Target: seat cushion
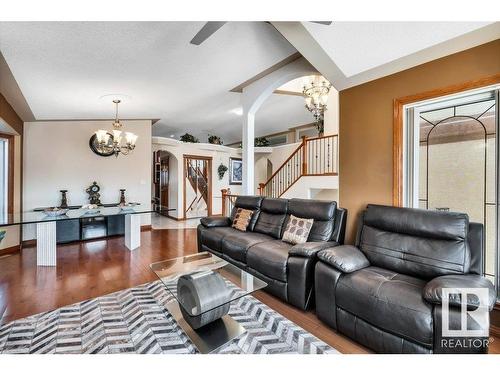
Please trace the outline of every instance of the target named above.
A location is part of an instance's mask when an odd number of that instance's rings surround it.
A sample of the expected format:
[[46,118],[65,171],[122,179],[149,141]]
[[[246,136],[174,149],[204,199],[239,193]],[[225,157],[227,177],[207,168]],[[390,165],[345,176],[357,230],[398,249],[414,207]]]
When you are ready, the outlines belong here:
[[258,233],[248,232],[242,232],[235,229],[236,232],[226,236],[222,239],[221,248],[222,253],[234,259],[244,263],[246,262],[246,256],[248,248],[259,243],[272,240],[272,238],[266,235]]
[[285,282],[287,281],[287,265],[289,253],[293,245],[279,240],[275,240],[271,241],[263,242],[253,246],[248,249],[246,257],[248,266],[268,277],[277,280]]
[[342,276],[337,283],[336,302],[339,307],[381,329],[427,347],[432,347],[433,339],[433,328],[432,305],[426,302],[422,296],[423,289],[426,284],[424,280],[375,267],[368,267],[361,270]]
[[204,227],[200,229],[201,243],[209,248],[221,252],[221,246],[222,240],[225,236],[229,235],[233,235],[241,232],[231,227],[218,227],[206,228]]

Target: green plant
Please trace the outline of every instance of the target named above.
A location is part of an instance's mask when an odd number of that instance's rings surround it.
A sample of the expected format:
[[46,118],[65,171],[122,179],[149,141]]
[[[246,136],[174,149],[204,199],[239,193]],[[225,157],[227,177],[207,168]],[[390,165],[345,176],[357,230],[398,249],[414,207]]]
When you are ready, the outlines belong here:
[[229,168],[221,163],[218,168],[218,172],[219,180],[222,180],[224,176],[228,169]]
[[254,141],[254,146],[257,147],[264,147],[269,146],[270,142],[266,137],[256,137]]
[[186,133],[180,137],[180,141],[188,143],[199,143],[199,142],[198,138],[197,138],[192,135],[188,133]]
[[316,129],[317,129],[319,134],[322,135],[324,132],[324,118],[322,114],[321,116],[317,122],[315,124]]
[[221,138],[215,135],[209,135],[208,137],[208,141],[210,144],[214,144],[221,145],[223,144],[223,142]]

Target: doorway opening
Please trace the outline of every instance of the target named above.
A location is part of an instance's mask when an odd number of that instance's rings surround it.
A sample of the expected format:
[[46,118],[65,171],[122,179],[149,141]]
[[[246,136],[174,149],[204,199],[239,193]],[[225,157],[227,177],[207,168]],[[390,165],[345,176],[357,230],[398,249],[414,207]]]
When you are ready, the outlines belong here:
[[169,193],[171,176],[170,175],[171,170],[170,166],[171,162],[171,155],[169,152],[162,150],[158,150],[153,153],[153,159],[154,163],[153,168],[153,184],[154,196],[153,200],[155,207],[155,211],[164,216],[168,216],[168,210],[171,205],[171,198]]
[[210,216],[212,213],[212,158],[199,156],[184,155],[184,219]]

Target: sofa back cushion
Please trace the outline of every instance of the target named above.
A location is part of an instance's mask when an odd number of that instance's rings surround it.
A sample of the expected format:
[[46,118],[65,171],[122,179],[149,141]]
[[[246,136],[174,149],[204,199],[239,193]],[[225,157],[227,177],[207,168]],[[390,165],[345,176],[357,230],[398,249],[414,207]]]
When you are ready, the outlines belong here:
[[467,214],[373,205],[368,206],[362,217],[362,226],[358,236],[358,246],[365,254],[371,265],[418,277],[424,279],[430,279],[443,275],[468,273],[470,266],[470,251],[467,240],[469,220]]
[[290,214],[291,215],[302,218],[314,220],[307,242],[316,242],[329,241],[331,238],[334,231],[335,221],[336,205],[336,201],[324,201],[318,200],[296,199],[294,198],[289,201],[289,214],[286,221],[286,225],[288,222]]
[[271,236],[278,239],[281,238],[281,235],[287,213],[288,205],[288,200],[276,198],[264,198],[261,205],[259,215],[253,231]]
[[260,208],[264,197],[258,196],[238,196],[235,201],[234,206],[232,210],[230,218],[232,223],[234,221],[237,210],[239,208],[245,209],[253,211],[253,214],[247,228],[247,231],[253,231],[258,218],[260,213]]

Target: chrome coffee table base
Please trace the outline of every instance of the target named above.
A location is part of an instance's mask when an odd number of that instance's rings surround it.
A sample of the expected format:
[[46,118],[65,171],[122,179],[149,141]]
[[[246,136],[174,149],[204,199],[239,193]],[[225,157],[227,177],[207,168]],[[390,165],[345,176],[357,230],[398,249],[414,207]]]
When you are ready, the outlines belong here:
[[245,328],[230,316],[226,315],[219,319],[207,325],[196,330],[193,329],[184,318],[181,312],[177,301],[173,300],[166,305],[166,307],[177,323],[183,330],[201,354],[206,354],[212,352],[236,338],[240,336],[246,332]]

